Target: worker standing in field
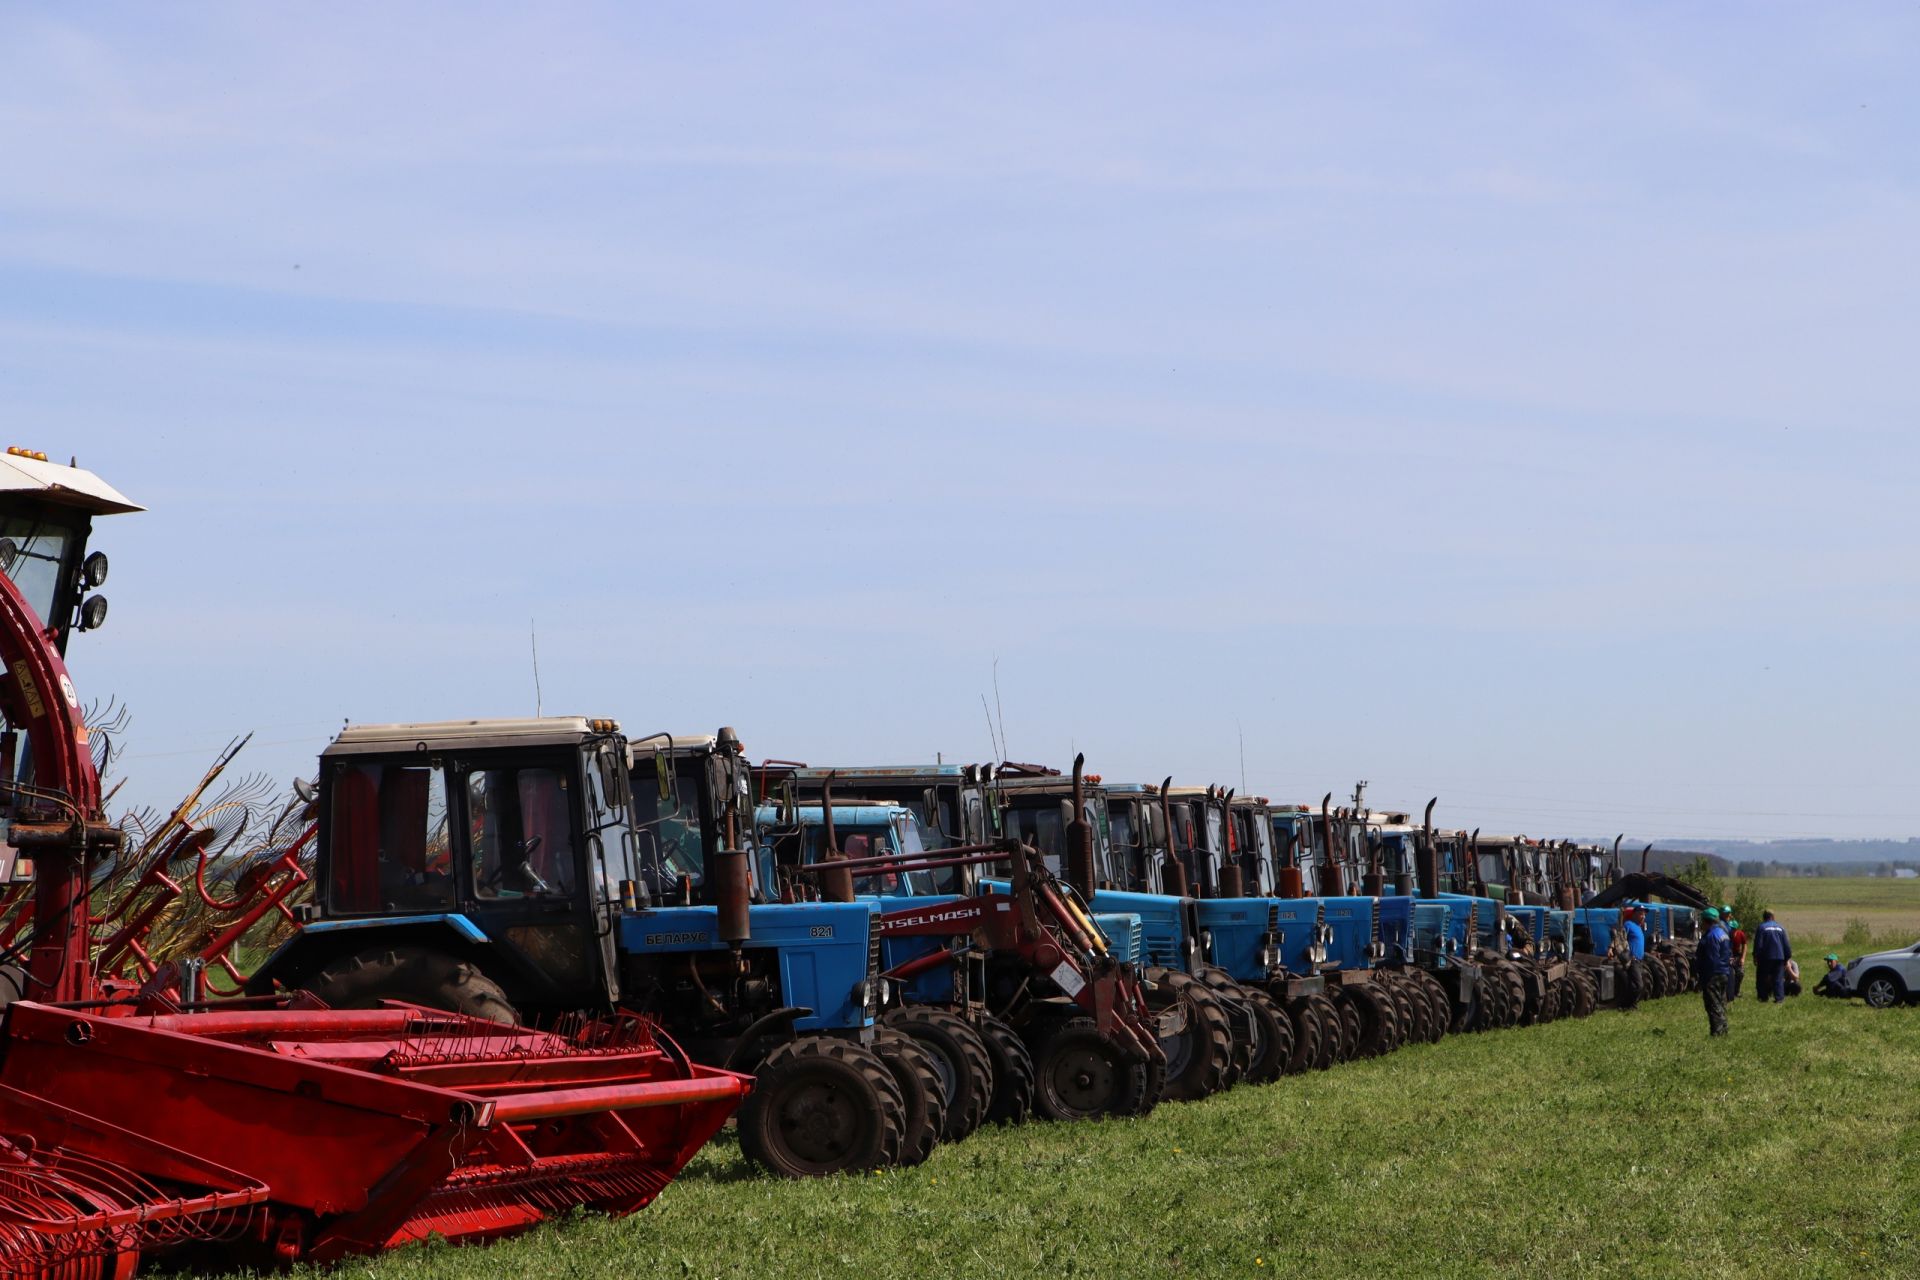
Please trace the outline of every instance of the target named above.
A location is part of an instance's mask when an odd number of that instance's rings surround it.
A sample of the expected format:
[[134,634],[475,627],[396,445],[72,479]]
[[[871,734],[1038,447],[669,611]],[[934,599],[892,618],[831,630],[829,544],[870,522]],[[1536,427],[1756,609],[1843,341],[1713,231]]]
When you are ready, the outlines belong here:
[[1754,953],[1758,969],[1756,996],[1763,1004],[1770,999],[1777,1003],[1783,1003],[1786,995],[1785,988],[1786,965],[1792,956],[1790,941],[1784,927],[1776,920],[1772,911],[1763,911],[1763,919],[1754,941]]
[[1725,918],[1725,926],[1728,930],[1731,949],[1731,964],[1727,994],[1730,1001],[1738,998],[1744,975],[1749,939],[1738,919],[1731,919],[1730,911],[1723,914]]
[[1702,914],[1709,928],[1696,947],[1695,968],[1710,1026],[1710,1036],[1728,1035],[1726,991],[1728,976],[1731,970],[1731,943],[1727,933],[1720,923],[1720,911],[1709,908]]
[[1622,910],[1622,931],[1626,940],[1628,964],[1625,970],[1625,988],[1621,1002],[1622,1011],[1636,1007],[1645,989],[1645,932],[1637,917],[1643,914],[1641,909],[1629,906]]

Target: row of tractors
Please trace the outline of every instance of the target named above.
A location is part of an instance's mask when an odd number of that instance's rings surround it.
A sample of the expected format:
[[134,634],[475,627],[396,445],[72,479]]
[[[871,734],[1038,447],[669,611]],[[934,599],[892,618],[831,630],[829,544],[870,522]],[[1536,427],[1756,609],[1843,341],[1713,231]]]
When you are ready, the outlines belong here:
[[[736,734],[628,736],[612,718],[564,717],[349,726],[324,750],[316,779],[242,840],[248,806],[193,796],[163,818],[108,822],[100,786],[104,716],[84,712],[63,661],[70,630],[101,625],[106,561],[87,547],[93,516],[138,509],[90,473],[16,451],[0,463],[0,779],[6,839],[0,889],[0,1268],[23,1275],[126,1275],[148,1253],[218,1246],[225,1261],[321,1261],[425,1238],[487,1239],[583,1206],[618,1214],[644,1206],[731,1115],[746,1159],[776,1175],[809,1176],[914,1164],[984,1125],[1126,1116],[1461,1033],[1534,1025],[1685,989],[1697,904],[1685,887],[1619,868],[1619,850],[1448,831],[1364,804],[1285,805],[1217,786],[1109,782],[1086,771],[1013,764],[828,767],[750,758]],[[1625,911],[1645,920],[1645,957],[1624,950]]]

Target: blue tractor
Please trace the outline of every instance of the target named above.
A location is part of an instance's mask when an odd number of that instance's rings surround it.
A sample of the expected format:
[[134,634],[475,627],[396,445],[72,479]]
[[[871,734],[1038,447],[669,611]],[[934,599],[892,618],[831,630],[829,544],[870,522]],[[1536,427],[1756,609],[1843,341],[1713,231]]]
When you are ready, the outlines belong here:
[[[1084,905],[1032,847],[1009,835],[988,844],[923,851],[914,814],[894,802],[841,801],[824,788],[820,805],[773,803],[761,809],[769,859],[786,876],[821,882],[843,874],[881,908],[882,970],[900,999],[882,1020],[905,1031],[940,1022],[1014,1029],[1020,1042],[1012,1074],[995,1070],[989,1118],[1020,1119],[1029,1103],[1051,1120],[1142,1114],[1161,1100],[1163,1056],[1155,1046],[1156,1028],[1131,965],[1116,953]],[[969,872],[968,893],[941,892],[932,875],[957,868]],[[993,1114],[1008,1088],[1021,1090],[1004,1117]]]
[[[1089,852],[1107,839],[1105,817],[1096,793],[1077,810],[1072,800],[1076,782],[1087,792],[1086,783],[1041,766],[1016,764],[965,766],[940,764],[929,766],[875,766],[795,769],[790,776],[801,802],[820,799],[831,786],[833,795],[901,803],[923,818],[923,839],[934,850],[950,850],[999,839],[1016,840],[1040,852],[1046,872],[1059,878],[1088,908],[1113,958],[1139,967],[1165,1069],[1161,1098],[1186,1101],[1222,1087],[1231,1058],[1230,1015],[1214,992],[1188,977],[1184,961],[1168,966],[1167,952],[1187,946],[1176,906],[1154,899],[1141,912],[1090,889],[1091,872],[1070,866],[1069,844],[1085,835]],[[988,890],[1006,892],[1010,886],[989,867],[959,868],[942,890],[963,895]],[[1013,796],[1025,795],[1029,802],[1015,806]]]
[[755,1074],[755,1092],[739,1114],[741,1149],[757,1165],[790,1177],[869,1169],[924,1157],[927,1144],[909,1134],[909,1102],[925,1110],[923,1065],[877,1052],[875,1022],[883,997],[871,903],[776,902],[755,885],[749,854],[753,815],[746,765],[731,729],[698,740],[656,736],[631,745],[612,720],[546,716],[537,719],[350,726],[322,754],[318,791],[317,891],[300,930],[253,975],[254,991],[305,989],[334,1007],[361,1008],[395,999],[510,1022],[625,1007],[651,1015],[697,1060]]

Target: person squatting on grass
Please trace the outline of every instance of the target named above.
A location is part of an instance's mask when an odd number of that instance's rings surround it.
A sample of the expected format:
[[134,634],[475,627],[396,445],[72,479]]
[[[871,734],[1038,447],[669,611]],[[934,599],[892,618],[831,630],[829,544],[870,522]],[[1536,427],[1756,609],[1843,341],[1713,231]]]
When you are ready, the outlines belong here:
[[1695,968],[1709,1022],[1711,1036],[1728,1035],[1727,1010],[1727,983],[1731,968],[1731,943],[1727,933],[1720,925],[1720,912],[1710,907],[1703,914],[1709,928],[1696,947]]
[[1847,998],[1852,994],[1848,986],[1845,967],[1841,965],[1838,955],[1834,953],[1828,953],[1824,958],[1826,971],[1814,989],[1816,995],[1838,998]]
[[1763,911],[1763,919],[1754,942],[1754,950],[1758,971],[1756,996],[1763,1004],[1770,999],[1777,1003],[1783,1003],[1786,997],[1786,965],[1792,956],[1791,946],[1785,928],[1775,920],[1773,911]]

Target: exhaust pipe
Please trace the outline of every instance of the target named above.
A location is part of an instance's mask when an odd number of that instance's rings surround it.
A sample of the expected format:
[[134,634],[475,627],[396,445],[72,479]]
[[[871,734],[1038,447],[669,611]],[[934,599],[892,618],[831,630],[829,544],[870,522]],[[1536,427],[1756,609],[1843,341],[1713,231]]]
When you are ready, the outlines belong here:
[[831,790],[834,774],[830,772],[823,782],[822,791],[823,823],[825,846],[819,878],[822,901],[847,903],[855,900],[853,877],[850,871],[843,868],[834,868],[830,864],[846,860],[839,850],[834,822]]
[[1423,816],[1422,831],[1416,864],[1419,897],[1427,899],[1433,898],[1437,892],[1438,878],[1437,850],[1435,845],[1432,822],[1432,815],[1437,803],[1437,796],[1430,799],[1425,808]]
[[1166,835],[1165,864],[1165,873],[1163,877],[1167,891],[1174,896],[1183,898],[1191,896],[1186,868],[1175,852],[1175,838],[1169,799],[1171,778],[1170,774],[1163,782],[1159,790],[1159,803]]
[[1072,773],[1072,794],[1074,817],[1065,830],[1067,881],[1085,903],[1092,904],[1095,890],[1095,873],[1092,825],[1086,820],[1086,806],[1083,776],[1084,752],[1075,756]]

